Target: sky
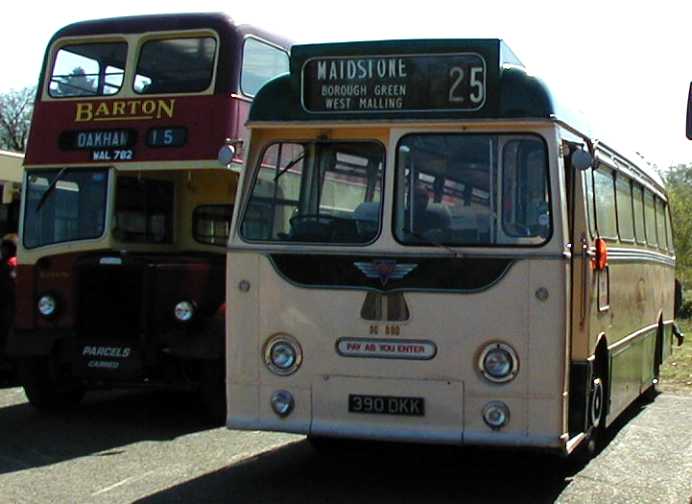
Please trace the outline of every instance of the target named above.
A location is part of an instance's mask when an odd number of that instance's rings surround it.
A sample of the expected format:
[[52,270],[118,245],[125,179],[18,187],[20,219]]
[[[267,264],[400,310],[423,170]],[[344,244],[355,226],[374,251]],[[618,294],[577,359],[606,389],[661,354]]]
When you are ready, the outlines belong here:
[[692,77],[692,2],[670,0],[617,2],[613,0],[543,1],[470,0],[410,2],[382,0],[316,1],[302,0],[236,3],[214,0],[121,0],[110,2],[72,0],[51,3],[35,0],[24,0],[3,11],[0,43],[3,65],[0,75],[0,93],[37,83],[46,44],[54,32],[66,24],[83,20],[129,15],[180,12],[226,12],[238,23],[249,23],[299,43],[311,43],[335,41],[427,38],[503,38],[532,74],[540,77],[566,101],[567,107],[583,113],[597,137],[623,153],[639,152],[661,169],[681,163],[692,163],[692,142],[685,137],[685,117],[688,91]]

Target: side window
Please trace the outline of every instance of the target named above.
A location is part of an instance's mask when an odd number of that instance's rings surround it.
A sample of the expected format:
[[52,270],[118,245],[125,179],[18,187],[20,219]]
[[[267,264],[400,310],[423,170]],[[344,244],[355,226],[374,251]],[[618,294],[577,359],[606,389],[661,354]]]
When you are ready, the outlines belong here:
[[658,243],[656,232],[656,223],[655,212],[654,195],[650,191],[645,189],[644,192],[645,224],[646,230],[647,244],[651,246],[656,247]]
[[643,189],[639,184],[633,183],[633,207],[634,211],[635,233],[637,243],[645,244],[646,242],[643,195]]
[[674,244],[672,224],[671,225],[670,205],[665,205],[666,223],[667,239],[668,249],[670,252],[674,252]]
[[233,205],[204,205],[195,208],[193,212],[193,236],[196,241],[207,244],[224,246],[226,243],[230,233],[230,229],[233,211]]
[[604,238],[617,239],[617,229],[613,172],[607,169],[598,169],[593,172],[596,213],[596,225],[600,236]]
[[630,241],[634,240],[633,206],[632,205],[632,189],[630,180],[620,172],[616,178],[616,189],[618,225],[619,234],[621,239]]
[[656,197],[655,199],[656,215],[656,223],[658,239],[659,248],[666,249],[667,245],[665,218],[664,203],[660,198]]
[[247,38],[244,43],[243,54],[243,61],[241,75],[241,89],[244,94],[250,96],[254,96],[265,83],[276,76],[289,71],[289,61],[287,53],[282,50],[253,38]]
[[120,90],[123,82],[125,65],[127,53],[127,43],[98,43],[67,45],[58,50],[50,79],[48,92],[51,97],[76,97],[114,95]]

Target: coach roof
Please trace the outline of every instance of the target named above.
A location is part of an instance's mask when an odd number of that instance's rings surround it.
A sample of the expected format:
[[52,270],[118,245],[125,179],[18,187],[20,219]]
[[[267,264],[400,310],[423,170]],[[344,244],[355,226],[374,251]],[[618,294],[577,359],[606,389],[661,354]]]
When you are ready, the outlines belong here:
[[[250,122],[321,121],[365,120],[380,121],[423,119],[427,120],[509,118],[543,118],[562,117],[567,114],[558,112],[559,107],[550,90],[541,80],[530,74],[505,43],[499,39],[435,39],[431,40],[402,40],[302,45],[292,46],[290,73],[276,78],[264,86],[257,95],[250,114]],[[378,59],[402,58],[410,61],[406,84],[410,90],[423,84],[435,92],[428,93],[432,101],[440,101],[436,89],[450,81],[453,76],[433,73],[437,68],[434,61],[446,58],[460,58],[475,59],[478,68],[483,67],[485,86],[482,106],[471,110],[467,109],[417,106],[414,110],[405,106],[400,109],[372,110],[365,114],[353,110],[329,111],[321,110],[317,113],[306,106],[306,85],[310,85],[311,74],[305,70],[315,60],[328,61],[349,60],[351,65],[361,65],[362,75],[369,75],[362,63]],[[339,82],[349,86],[350,80],[339,74]],[[404,82],[384,76],[382,83]],[[416,64],[424,58],[428,58],[427,66]],[[445,82],[433,82],[434,78]],[[395,86],[391,92],[398,92]]]

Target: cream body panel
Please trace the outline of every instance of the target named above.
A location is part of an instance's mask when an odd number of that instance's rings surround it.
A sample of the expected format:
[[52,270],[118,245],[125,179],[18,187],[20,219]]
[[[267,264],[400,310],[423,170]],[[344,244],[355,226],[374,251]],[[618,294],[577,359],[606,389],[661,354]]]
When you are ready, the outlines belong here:
[[[456,442],[463,432],[491,435],[495,433],[482,421],[481,410],[489,400],[502,400],[511,407],[511,423],[501,432],[513,434],[516,443],[527,443],[534,434],[553,441],[551,445],[558,446],[563,430],[563,363],[558,359],[544,359],[546,355],[565,347],[564,320],[554,314],[564,310],[564,262],[557,260],[536,261],[518,260],[492,288],[475,293],[404,292],[411,315],[410,321],[395,324],[401,331],[395,339],[425,340],[435,344],[438,353],[432,360],[420,360],[343,357],[336,352],[337,339],[344,337],[376,338],[368,333],[371,325],[384,325],[360,319],[360,310],[365,299],[365,291],[304,288],[287,283],[277,272],[268,258],[250,253],[233,253],[229,262],[228,313],[229,426],[238,428],[280,430],[293,432],[331,434],[338,432],[381,439],[437,440],[441,442]],[[348,393],[425,397],[427,413],[425,418],[347,414]],[[513,346],[520,360],[520,371],[515,379],[505,384],[489,383],[478,371],[478,354],[486,344],[499,339]],[[286,333],[298,339],[303,353],[302,365],[295,374],[285,377],[274,375],[264,364],[263,350],[267,339],[277,333]],[[296,399],[296,410],[285,420],[279,419],[270,408],[269,399],[274,390],[289,390]],[[543,302],[534,297],[536,286],[550,285],[551,296]],[[429,435],[409,428],[423,420]],[[251,284],[250,290],[243,294],[237,287],[243,279]],[[379,426],[390,425],[393,437],[387,437]],[[440,397],[455,401],[444,407],[439,406]],[[393,339],[380,330],[377,339]],[[249,320],[256,310],[256,323]],[[243,334],[249,337],[234,338],[234,334]],[[306,395],[311,398],[310,404],[304,404]],[[249,422],[259,414],[256,425]],[[254,383],[256,394],[248,392]]]

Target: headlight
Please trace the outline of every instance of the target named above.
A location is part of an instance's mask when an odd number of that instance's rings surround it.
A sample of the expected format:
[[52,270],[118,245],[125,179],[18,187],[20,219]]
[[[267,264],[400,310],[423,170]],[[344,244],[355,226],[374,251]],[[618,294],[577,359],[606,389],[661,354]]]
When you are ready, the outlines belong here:
[[280,390],[273,393],[271,397],[271,406],[273,410],[278,416],[283,417],[289,415],[292,411],[294,407],[294,399],[291,393],[284,390]]
[[181,322],[189,322],[193,317],[195,312],[195,308],[193,303],[189,301],[181,301],[175,305],[174,311],[174,315],[177,320]]
[[302,361],[302,350],[296,339],[288,335],[283,334],[279,334],[270,338],[265,345],[264,356],[265,363],[270,370],[276,374],[286,376],[295,372],[299,367]]
[[497,430],[505,426],[509,422],[510,414],[508,406],[504,403],[500,401],[491,401],[485,405],[482,412],[483,418],[486,424],[493,430]]
[[56,312],[57,308],[57,304],[56,299],[51,295],[47,294],[40,297],[37,304],[37,307],[40,314],[45,317],[49,317],[53,316]]
[[486,379],[495,383],[503,383],[512,380],[518,372],[518,359],[515,351],[509,345],[502,343],[493,343],[484,348],[480,355],[478,364],[480,371]]

